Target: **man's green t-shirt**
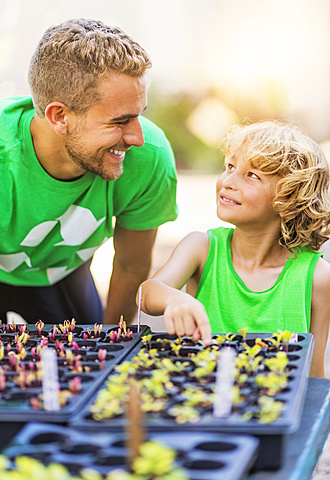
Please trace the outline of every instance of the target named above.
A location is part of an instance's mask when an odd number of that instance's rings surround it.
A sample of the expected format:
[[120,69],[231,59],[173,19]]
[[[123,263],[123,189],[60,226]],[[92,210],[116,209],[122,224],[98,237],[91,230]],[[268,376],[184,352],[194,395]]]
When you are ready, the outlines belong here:
[[125,155],[123,175],[118,179],[109,183],[91,172],[77,180],[67,182],[54,179],[42,168],[35,154],[30,131],[30,125],[34,115],[31,97],[7,99],[0,101],[0,164],[1,186],[0,192],[1,204],[0,227],[0,281],[8,284],[26,286],[44,286],[56,283],[92,257],[96,249],[113,235],[113,218],[125,229],[141,230],[154,228],[177,217],[176,196],[176,175],[174,157],[169,143],[161,129],[145,118],[140,117],[146,143],[141,147],[132,147]]

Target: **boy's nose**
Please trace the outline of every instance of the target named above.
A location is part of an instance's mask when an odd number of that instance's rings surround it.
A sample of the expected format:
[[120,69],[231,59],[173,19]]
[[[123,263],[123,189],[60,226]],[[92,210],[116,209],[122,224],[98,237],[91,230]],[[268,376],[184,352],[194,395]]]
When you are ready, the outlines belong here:
[[238,185],[238,178],[236,172],[232,172],[232,173],[225,175],[223,179],[222,180],[222,186],[225,188],[233,189],[237,189]]

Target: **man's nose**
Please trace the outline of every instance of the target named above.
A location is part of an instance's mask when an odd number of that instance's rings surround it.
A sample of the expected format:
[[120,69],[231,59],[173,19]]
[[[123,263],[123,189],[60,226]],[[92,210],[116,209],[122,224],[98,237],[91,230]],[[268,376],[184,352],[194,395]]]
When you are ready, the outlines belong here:
[[132,119],[126,127],[125,130],[123,137],[124,142],[128,145],[133,146],[139,147],[143,146],[145,142],[142,127],[138,117],[133,119]]

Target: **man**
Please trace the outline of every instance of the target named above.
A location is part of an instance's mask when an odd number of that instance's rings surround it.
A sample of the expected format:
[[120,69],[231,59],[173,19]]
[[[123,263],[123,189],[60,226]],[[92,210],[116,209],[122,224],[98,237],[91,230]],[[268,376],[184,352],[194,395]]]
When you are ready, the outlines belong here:
[[[135,296],[138,285],[147,277],[151,263],[151,254],[158,225],[176,218],[176,175],[172,150],[162,131],[151,122],[140,116],[147,106],[145,74],[151,63],[146,52],[120,29],[109,27],[98,21],[81,19],[68,21],[46,30],[31,61],[28,77],[33,98],[13,98],[0,101],[0,171],[2,182],[1,190],[0,243],[0,317],[4,322],[9,311],[18,312],[29,324],[41,319],[46,323],[57,323],[74,317],[78,323],[118,323],[121,313],[128,324],[135,315]],[[106,311],[103,318],[102,307],[89,270],[91,259],[96,248],[113,235],[115,252]]]

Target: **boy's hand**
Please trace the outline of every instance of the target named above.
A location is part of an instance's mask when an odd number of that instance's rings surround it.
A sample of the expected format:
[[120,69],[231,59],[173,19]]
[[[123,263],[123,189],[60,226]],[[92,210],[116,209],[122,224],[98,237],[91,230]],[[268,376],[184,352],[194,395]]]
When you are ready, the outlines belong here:
[[176,298],[169,302],[164,312],[164,318],[166,327],[169,334],[175,334],[179,336],[188,335],[193,337],[196,342],[200,337],[206,346],[211,343],[212,338],[210,325],[208,317],[204,307],[199,301],[189,295],[180,295],[180,299]]

